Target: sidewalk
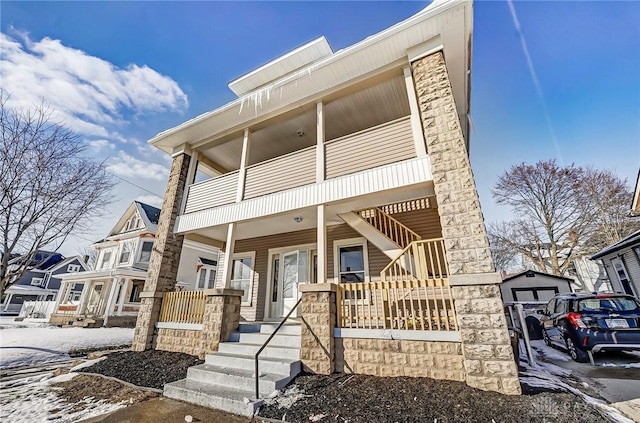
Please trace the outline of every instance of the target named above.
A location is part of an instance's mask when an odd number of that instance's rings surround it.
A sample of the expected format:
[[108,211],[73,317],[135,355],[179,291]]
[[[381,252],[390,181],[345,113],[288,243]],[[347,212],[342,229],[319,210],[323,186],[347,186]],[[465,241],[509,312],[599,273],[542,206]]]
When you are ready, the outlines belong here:
[[[134,404],[110,414],[84,420],[81,423],[185,423],[185,416],[189,415],[193,417],[193,422],[214,423],[248,423],[252,421],[250,418],[230,414],[222,411],[210,409],[162,397]],[[253,422],[260,422],[259,418]]]

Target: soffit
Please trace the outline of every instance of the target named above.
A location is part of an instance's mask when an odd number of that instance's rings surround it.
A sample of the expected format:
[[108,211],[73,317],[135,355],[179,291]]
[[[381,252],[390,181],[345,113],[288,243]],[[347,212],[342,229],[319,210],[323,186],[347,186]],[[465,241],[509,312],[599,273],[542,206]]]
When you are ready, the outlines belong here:
[[169,153],[183,144],[188,143],[194,146],[225,136],[307,103],[321,98],[362,78],[370,77],[392,67],[399,67],[408,64],[407,49],[440,35],[443,45],[449,75],[459,117],[466,135],[468,131],[468,108],[471,53],[472,3],[467,1],[435,2],[421,12],[393,26],[350,47],[335,53],[246,95],[220,108],[204,114],[159,134],[150,140],[151,144]]

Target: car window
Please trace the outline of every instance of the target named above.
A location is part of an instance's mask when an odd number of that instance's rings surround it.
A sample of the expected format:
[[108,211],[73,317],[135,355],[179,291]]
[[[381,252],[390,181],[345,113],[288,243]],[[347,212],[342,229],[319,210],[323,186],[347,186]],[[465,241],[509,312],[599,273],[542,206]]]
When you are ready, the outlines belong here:
[[578,311],[638,311],[640,308],[637,302],[629,298],[623,297],[612,297],[610,298],[595,298],[580,300],[578,306]]
[[560,299],[556,301],[555,309],[555,313],[559,313],[561,314],[565,312],[566,310],[566,300]]
[[547,305],[545,310],[548,315],[549,313],[549,315],[553,313],[555,306],[555,299],[552,299]]

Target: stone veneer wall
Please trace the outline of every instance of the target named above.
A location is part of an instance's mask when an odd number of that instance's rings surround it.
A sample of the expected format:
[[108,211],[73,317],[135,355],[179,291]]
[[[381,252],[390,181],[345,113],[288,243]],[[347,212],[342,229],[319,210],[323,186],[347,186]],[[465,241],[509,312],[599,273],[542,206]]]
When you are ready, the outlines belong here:
[[465,367],[461,343],[457,342],[375,339],[347,338],[335,338],[335,371],[342,373],[354,373],[378,376],[388,376],[429,377],[435,379],[443,379],[457,381],[465,381]]
[[335,354],[333,330],[336,322],[336,288],[334,284],[325,283],[323,284],[306,284],[298,286],[302,296],[301,313],[302,328],[301,333],[301,359],[304,370],[319,374],[330,374],[334,372]]
[[172,329],[162,328],[158,328],[154,344],[154,349],[158,350],[174,352],[184,353],[196,356],[202,356],[203,331],[199,330]]
[[412,72],[434,184],[449,269],[449,281],[455,301],[456,312],[461,332],[468,385],[481,389],[498,391],[507,394],[521,394],[517,369],[510,346],[508,333],[498,286],[500,278],[495,272],[486,231],[467,150],[456,108],[443,53],[438,52],[415,61],[411,64]]
[[177,270],[184,237],[173,233],[174,224],[180,208],[182,196],[185,188],[188,170],[191,156],[184,154],[178,154],[173,160],[162,206],[145,284],[140,296],[141,300],[132,347],[133,351],[142,351],[151,348],[155,325],[160,313],[163,292],[173,291],[177,276]]

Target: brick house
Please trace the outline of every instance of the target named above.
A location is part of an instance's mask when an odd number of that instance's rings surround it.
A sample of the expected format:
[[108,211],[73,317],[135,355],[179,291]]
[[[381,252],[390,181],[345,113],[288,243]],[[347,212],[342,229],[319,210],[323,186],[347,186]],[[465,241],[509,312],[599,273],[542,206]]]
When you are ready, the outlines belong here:
[[[385,376],[418,376],[464,381],[474,387],[510,394],[521,393],[500,297],[500,276],[495,272],[469,158],[469,114],[473,4],[465,1],[436,1],[414,16],[336,53],[322,36],[229,83],[238,99],[155,136],[149,143],[172,156],[173,161],[140,310],[134,340],[134,350],[153,348],[206,355],[206,364],[190,369],[188,379],[165,386],[165,395],[250,415],[242,399],[261,397],[290,380],[301,367],[316,373],[351,372]],[[183,241],[196,240],[221,248],[216,288],[196,297],[174,292],[176,265]],[[253,355],[287,314],[294,318],[276,335],[260,357],[259,392],[253,393]],[[180,314],[180,303],[200,313]]]

